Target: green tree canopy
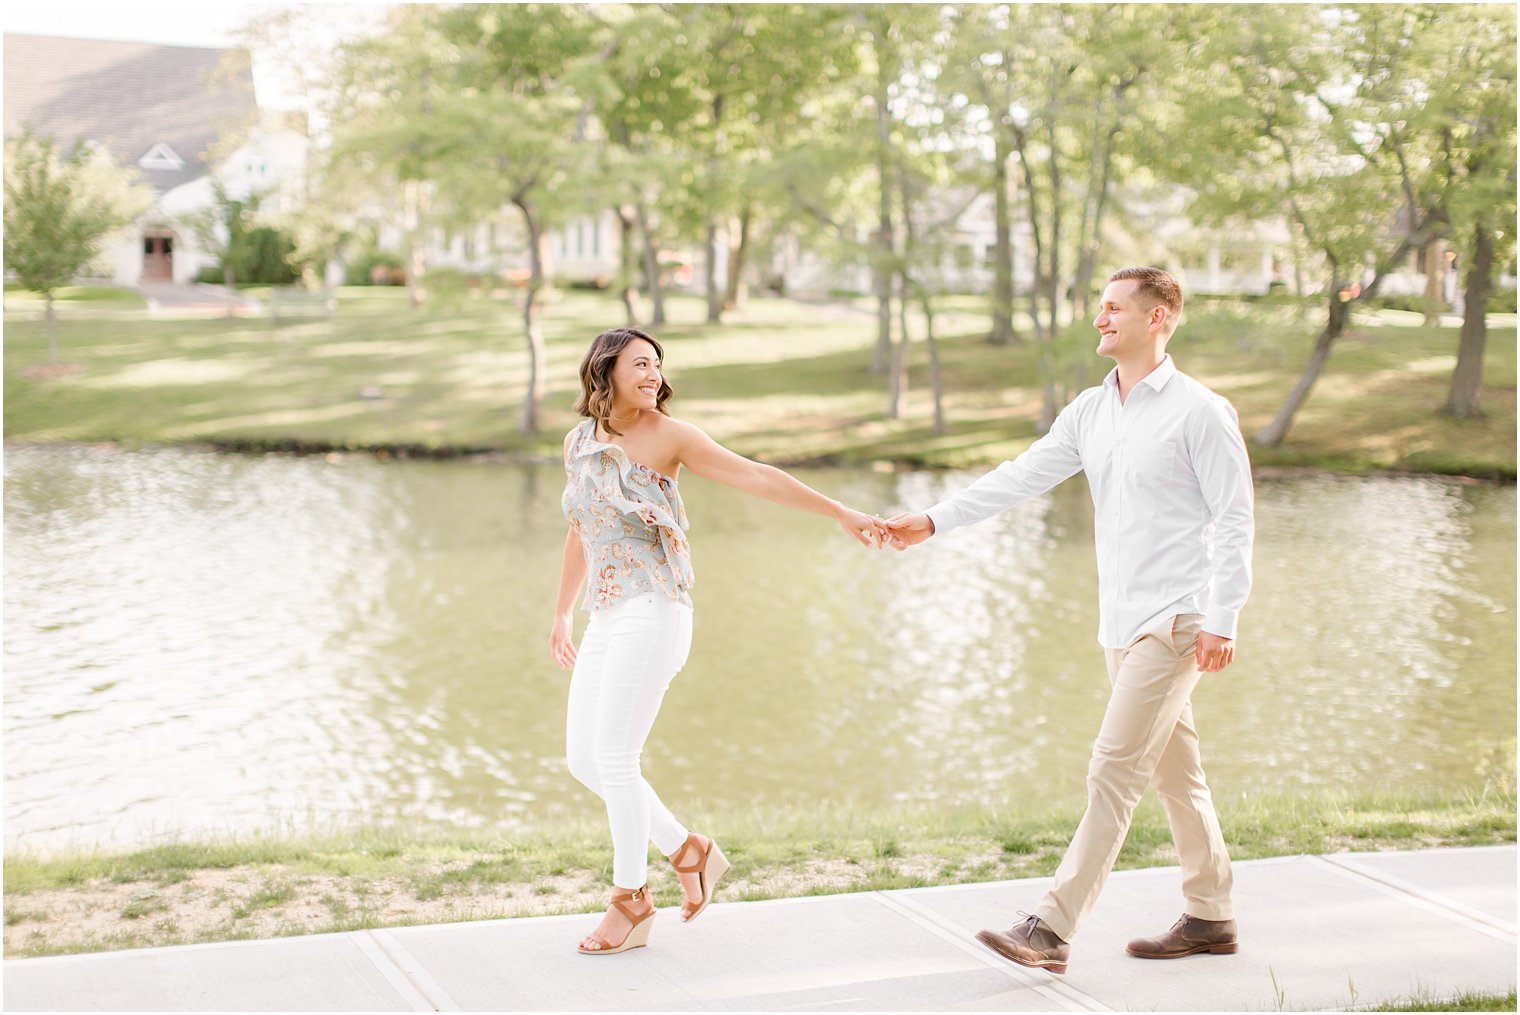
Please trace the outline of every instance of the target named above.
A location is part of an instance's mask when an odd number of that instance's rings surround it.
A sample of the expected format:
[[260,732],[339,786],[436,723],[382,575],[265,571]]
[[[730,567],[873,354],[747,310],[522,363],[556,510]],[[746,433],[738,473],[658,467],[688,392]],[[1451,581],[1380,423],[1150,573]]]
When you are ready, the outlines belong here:
[[57,363],[54,292],[73,282],[87,263],[99,253],[108,235],[133,221],[153,204],[153,192],[139,181],[136,172],[119,168],[104,150],[79,146],[67,154],[59,154],[51,140],[25,132],[6,142],[4,180],[4,256],[6,268],[15,272],[22,285],[44,296],[49,327],[50,363]]

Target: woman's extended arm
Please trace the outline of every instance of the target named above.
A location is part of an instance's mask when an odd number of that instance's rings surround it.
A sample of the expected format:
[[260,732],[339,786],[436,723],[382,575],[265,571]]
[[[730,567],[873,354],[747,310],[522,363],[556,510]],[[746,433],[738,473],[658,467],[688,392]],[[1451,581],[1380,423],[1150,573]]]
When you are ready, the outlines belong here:
[[563,669],[570,669],[575,665],[576,653],[572,638],[573,630],[573,611],[576,599],[586,580],[587,568],[578,534],[573,526],[568,529],[564,547],[560,582],[550,640],[550,650],[555,662]]
[[679,422],[678,452],[680,463],[696,474],[772,502],[832,518],[848,533],[864,545],[879,545],[884,531],[879,520],[851,509],[815,490],[780,469],[745,458],[721,446],[697,427]]

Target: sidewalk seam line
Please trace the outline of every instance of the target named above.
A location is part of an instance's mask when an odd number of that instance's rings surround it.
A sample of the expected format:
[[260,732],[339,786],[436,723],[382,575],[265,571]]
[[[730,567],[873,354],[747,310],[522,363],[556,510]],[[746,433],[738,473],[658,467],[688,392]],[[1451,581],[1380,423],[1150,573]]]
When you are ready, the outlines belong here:
[[1516,943],[1516,928],[1488,915],[1434,892],[1429,891],[1402,879],[1368,868],[1349,860],[1340,860],[1324,855],[1315,855],[1311,858],[1321,862],[1344,876],[1362,879],[1377,885],[1388,893],[1405,898],[1421,907],[1456,920],[1489,936],[1498,938],[1512,944]]
[[[425,1005],[417,1010],[428,1011],[462,1011],[461,1006],[428,974],[419,961],[406,950],[403,944],[384,928],[359,931],[395,974],[381,967],[382,973],[395,984],[395,976]],[[366,947],[365,952],[375,961],[374,954]],[[392,952],[398,952],[408,961],[404,962]]]
[[1069,1010],[1105,1012],[1114,1010],[1063,981],[1041,982],[1040,976],[1048,978],[1055,974],[1027,971],[1005,960],[997,959],[984,948],[965,939],[966,929],[918,905],[902,895],[877,891],[872,893],[879,903],[905,917],[921,928],[954,945],[960,950],[1025,987],[1060,1003]]

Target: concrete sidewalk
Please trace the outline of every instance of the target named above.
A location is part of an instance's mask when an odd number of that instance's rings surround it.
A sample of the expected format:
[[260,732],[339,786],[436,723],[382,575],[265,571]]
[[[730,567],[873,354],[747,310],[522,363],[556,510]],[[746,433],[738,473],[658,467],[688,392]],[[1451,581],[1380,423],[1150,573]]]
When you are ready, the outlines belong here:
[[1165,930],[1182,910],[1177,868],[1116,872],[1078,939],[1065,977],[1011,965],[972,940],[976,929],[1011,925],[1019,908],[1030,909],[1050,882],[1046,879],[715,905],[694,925],[682,926],[674,910],[659,914],[649,947],[618,956],[580,957],[573,945],[596,921],[587,915],[490,921],[5,962],[4,1006],[8,1010],[376,1010],[409,1011],[618,1010],[973,1010],[1046,1011],[1171,1010],[1241,1011],[1359,1007],[1421,994],[1443,999],[1468,991],[1505,993],[1516,985],[1516,847],[1290,857],[1235,864],[1240,954],[1149,962],[1124,955],[1129,937]]

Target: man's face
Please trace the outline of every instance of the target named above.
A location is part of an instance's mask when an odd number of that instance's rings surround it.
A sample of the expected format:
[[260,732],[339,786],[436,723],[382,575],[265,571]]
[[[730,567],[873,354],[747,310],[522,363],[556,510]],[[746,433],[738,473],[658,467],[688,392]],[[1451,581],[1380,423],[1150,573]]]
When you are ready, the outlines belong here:
[[1141,283],[1133,278],[1109,282],[1101,296],[1099,312],[1093,323],[1100,333],[1100,340],[1096,351],[1100,355],[1115,358],[1147,349],[1153,340],[1149,328],[1154,307],[1144,307],[1137,293]]

